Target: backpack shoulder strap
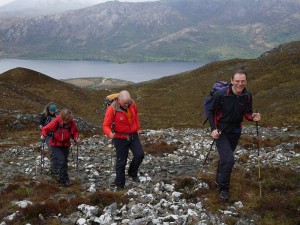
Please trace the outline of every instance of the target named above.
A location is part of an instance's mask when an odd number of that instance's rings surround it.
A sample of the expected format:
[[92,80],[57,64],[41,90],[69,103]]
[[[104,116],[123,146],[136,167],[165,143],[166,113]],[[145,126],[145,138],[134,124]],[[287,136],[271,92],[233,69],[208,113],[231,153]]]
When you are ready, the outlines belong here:
[[225,91],[225,94],[228,95],[229,95],[230,91],[230,87],[227,87]]
[[250,103],[252,96],[252,94],[246,90],[245,91],[245,96],[247,99],[247,103]]

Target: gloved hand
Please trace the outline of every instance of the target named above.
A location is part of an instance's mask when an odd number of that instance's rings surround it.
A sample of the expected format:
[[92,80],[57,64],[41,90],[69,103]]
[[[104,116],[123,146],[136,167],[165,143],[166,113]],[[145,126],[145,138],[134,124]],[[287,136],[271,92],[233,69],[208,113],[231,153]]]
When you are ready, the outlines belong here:
[[74,139],[74,141],[76,144],[80,144],[81,142],[80,138],[79,137],[76,139]]
[[114,138],[115,133],[113,132],[111,132],[109,138],[112,139]]

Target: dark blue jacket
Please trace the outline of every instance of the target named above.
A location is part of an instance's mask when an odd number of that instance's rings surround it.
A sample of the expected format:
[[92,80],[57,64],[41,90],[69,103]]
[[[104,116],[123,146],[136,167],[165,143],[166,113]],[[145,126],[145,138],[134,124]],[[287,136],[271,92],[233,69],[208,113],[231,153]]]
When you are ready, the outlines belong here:
[[236,133],[241,132],[242,123],[245,118],[251,121],[253,120],[252,113],[252,96],[245,88],[242,93],[242,94],[238,96],[233,93],[232,88],[232,83],[229,88],[222,90],[215,94],[211,104],[208,107],[208,117],[212,131],[213,130],[217,129],[224,132]]

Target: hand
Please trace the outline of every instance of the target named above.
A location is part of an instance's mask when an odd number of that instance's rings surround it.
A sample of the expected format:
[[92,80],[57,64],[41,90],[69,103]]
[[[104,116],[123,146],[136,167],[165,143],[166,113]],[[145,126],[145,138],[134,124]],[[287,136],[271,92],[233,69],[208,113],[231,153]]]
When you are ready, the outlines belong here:
[[254,123],[255,122],[262,120],[261,119],[260,113],[253,113],[252,115]]
[[40,130],[42,130],[43,126],[41,125],[39,125],[38,128]]
[[138,130],[137,133],[139,136],[143,134],[145,133],[140,130]]
[[109,138],[112,139],[114,138],[115,133],[111,132]]
[[81,142],[80,138],[79,137],[76,139],[74,139],[74,141],[76,144],[80,144]]
[[214,139],[218,139],[221,134],[222,133],[218,130],[216,129],[212,131],[211,135]]
[[43,135],[41,135],[40,140],[41,142],[45,142],[45,136]]

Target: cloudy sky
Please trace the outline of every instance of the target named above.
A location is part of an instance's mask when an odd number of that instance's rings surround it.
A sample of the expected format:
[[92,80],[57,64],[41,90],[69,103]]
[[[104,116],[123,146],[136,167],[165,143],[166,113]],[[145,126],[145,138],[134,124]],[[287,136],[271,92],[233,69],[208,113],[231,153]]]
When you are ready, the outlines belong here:
[[[118,0],[120,1],[135,2],[142,2],[151,1],[155,1],[153,0]],[[4,5],[10,2],[15,1],[13,0],[0,0],[0,6]],[[108,0],[99,0],[99,3],[105,2]]]

